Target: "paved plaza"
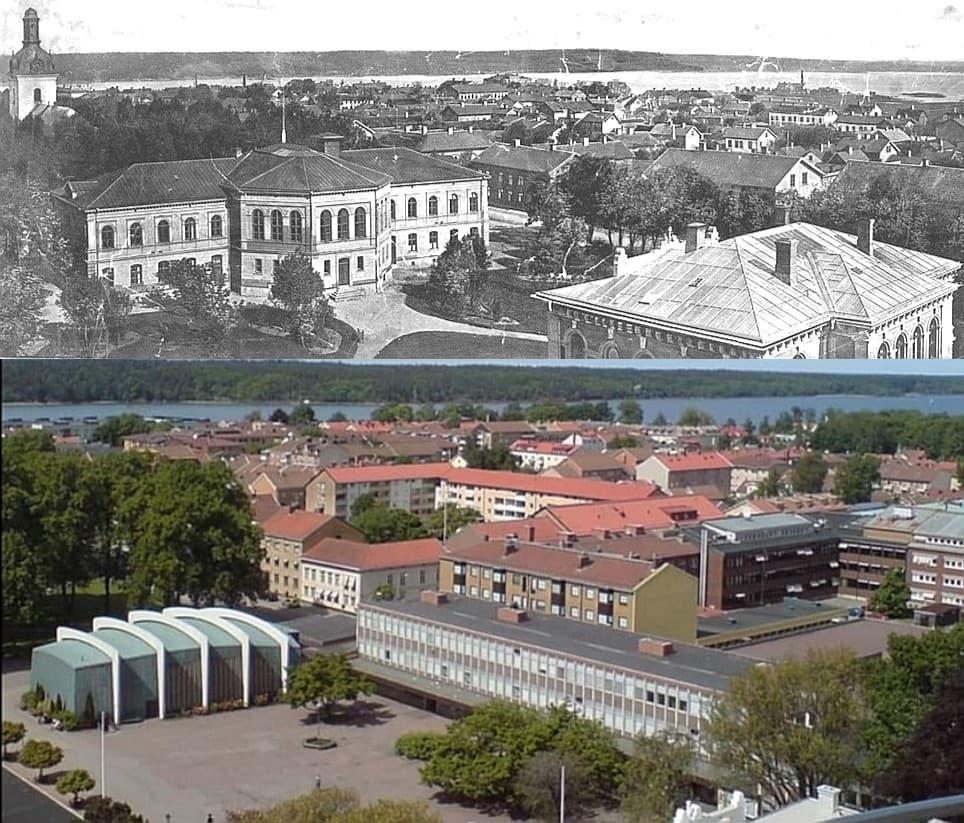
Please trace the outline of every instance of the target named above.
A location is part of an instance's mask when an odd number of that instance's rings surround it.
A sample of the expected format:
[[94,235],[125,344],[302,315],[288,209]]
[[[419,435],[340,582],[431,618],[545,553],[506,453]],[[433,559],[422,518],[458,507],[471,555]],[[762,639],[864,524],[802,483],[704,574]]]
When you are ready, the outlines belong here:
[[[420,784],[416,763],[394,755],[393,744],[400,734],[414,730],[444,730],[446,719],[374,695],[367,703],[372,709],[347,722],[322,726],[321,734],[338,742],[337,748],[326,751],[304,749],[301,740],[314,734],[316,726],[304,724],[306,713],[283,704],[212,715],[124,725],[106,736],[107,794],[125,801],[152,821],[161,821],[203,823],[210,812],[220,822],[228,809],[264,807],[312,789],[318,776],[324,785],[355,789],[364,803],[380,798],[431,800],[432,790]],[[25,721],[29,736],[50,740],[65,749],[64,762],[50,772],[84,767],[100,782],[100,745],[98,731],[62,733],[38,725],[35,720],[17,709],[18,698],[28,687],[28,671],[14,671],[3,675],[3,718]],[[508,820],[456,805],[432,803],[446,823]],[[18,764],[10,768],[26,774]]]

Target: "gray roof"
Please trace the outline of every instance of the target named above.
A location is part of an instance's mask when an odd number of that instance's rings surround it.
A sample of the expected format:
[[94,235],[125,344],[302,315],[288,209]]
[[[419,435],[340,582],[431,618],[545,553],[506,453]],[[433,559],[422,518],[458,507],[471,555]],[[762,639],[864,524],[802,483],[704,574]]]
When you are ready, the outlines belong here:
[[243,191],[321,192],[371,189],[390,183],[390,177],[382,172],[352,163],[340,157],[326,154],[292,144],[279,144],[250,152],[243,157],[227,176],[229,182]]
[[641,635],[612,628],[581,623],[563,618],[529,612],[529,619],[521,624],[508,623],[497,619],[497,606],[483,601],[449,595],[449,604],[437,606],[416,601],[404,601],[374,604],[361,604],[360,609],[381,610],[430,621],[464,631],[485,634],[532,647],[572,656],[579,659],[621,667],[633,673],[658,677],[713,690],[725,690],[730,678],[741,674],[751,667],[751,662],[728,653],[673,641],[674,653],[664,658],[642,654],[637,650]]
[[395,147],[393,148],[365,149],[345,152],[341,155],[345,160],[389,177],[394,184],[402,184],[472,180],[479,180],[485,176],[480,172],[441,158],[433,157],[408,148]]
[[166,651],[174,652],[185,651],[191,651],[199,649],[197,642],[186,633],[165,623],[154,621],[138,621],[136,625],[152,634],[160,639],[164,645]]
[[553,171],[567,161],[572,159],[574,155],[569,151],[560,149],[549,151],[526,146],[512,146],[502,143],[494,143],[477,157],[472,163],[488,167],[511,170],[527,171],[545,174]]
[[690,165],[699,173],[721,186],[736,186],[774,190],[783,178],[799,163],[805,164],[804,170],[821,175],[818,169],[800,158],[781,155],[752,154],[726,151],[696,151],[671,148],[663,152],[650,167],[649,172]]
[[964,169],[931,165],[925,166],[888,163],[870,163],[866,164],[849,164],[838,176],[834,184],[836,187],[851,186],[863,192],[876,180],[888,180],[902,187],[909,187],[918,191],[928,203],[937,203],[959,207],[964,206]]
[[35,647],[32,655],[46,654],[57,658],[74,669],[108,665],[111,661],[105,653],[89,644],[73,639],[67,639]]
[[735,610],[712,616],[699,616],[698,621],[698,631],[701,636],[733,631],[739,629],[751,629],[798,618],[814,615],[840,608],[839,604],[785,597],[781,602],[761,606]]
[[95,637],[101,639],[116,649],[122,659],[134,659],[144,657],[155,657],[155,651],[148,643],[128,632],[119,630],[115,628],[101,628],[90,633]]
[[481,130],[483,131],[456,131],[450,134],[446,132],[430,132],[422,136],[416,147],[420,152],[466,151],[487,148],[499,132]]
[[229,617],[222,618],[231,625],[247,634],[250,639],[252,645],[259,647],[266,647],[278,649],[279,645],[277,641],[261,629],[248,622]]
[[746,517],[729,517],[703,521],[705,525],[726,531],[730,531],[741,537],[750,536],[756,532],[778,528],[796,527],[794,528],[809,527],[813,525],[813,521],[801,515],[792,513],[768,513]]
[[230,648],[235,647],[240,648],[240,642],[225,630],[209,622],[205,619],[189,616],[178,616],[177,619],[198,630],[207,636],[211,646],[217,648]]
[[[721,336],[727,341],[762,348],[819,326],[834,318],[872,325],[883,323],[914,306],[952,294],[956,285],[940,280],[961,267],[958,262],[883,243],[876,243],[873,257],[857,249],[855,236],[806,223],[794,223],[736,237],[689,253],[671,251],[635,273],[538,293],[536,299],[640,322],[654,322],[677,331]],[[777,239],[798,240],[797,280],[789,286],[774,275]],[[796,158],[765,158],[795,163]]]

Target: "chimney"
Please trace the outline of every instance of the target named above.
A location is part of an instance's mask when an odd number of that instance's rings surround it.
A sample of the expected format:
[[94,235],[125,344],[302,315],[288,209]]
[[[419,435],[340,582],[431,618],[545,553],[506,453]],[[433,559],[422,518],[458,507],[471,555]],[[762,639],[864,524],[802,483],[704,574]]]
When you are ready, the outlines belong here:
[[820,803],[821,807],[820,815],[821,819],[828,819],[837,816],[837,812],[839,807],[839,798],[842,791],[835,787],[827,785],[821,785],[817,787],[817,798]]
[[857,248],[866,255],[874,256],[874,228],[875,220],[872,218],[865,218],[858,221],[857,228]]
[[510,607],[499,607],[497,614],[498,620],[510,623],[521,623],[527,620],[528,616],[526,610]]
[[519,140],[518,138],[513,140],[513,146],[516,147],[520,147],[521,143],[520,138]]
[[340,157],[340,147],[342,138],[340,135],[330,134],[325,134],[323,137],[323,150],[324,154],[334,157]]
[[530,524],[527,528],[527,542],[531,543],[535,542],[536,534],[536,527]]
[[784,204],[776,204],[774,207],[774,225],[776,226],[789,225],[791,221],[791,206]]
[[429,129],[427,125],[423,124],[420,127],[420,133],[424,135],[428,133]]
[[518,547],[518,537],[514,534],[507,534],[504,540],[504,555],[508,555],[516,551]]
[[555,141],[550,138],[547,142],[547,148],[549,152],[554,151],[554,149]]
[[847,148],[848,153],[849,155],[853,155],[853,146],[851,145],[850,144]]
[[586,553],[584,552],[579,555],[579,562],[578,566],[580,569],[589,566],[592,562],[592,558]]
[[243,154],[243,148],[239,146],[234,149],[235,154],[235,158],[240,158]]
[[685,229],[685,254],[700,249],[704,245],[706,224],[697,222],[694,222],[687,225]]
[[474,125],[470,124],[468,127],[468,131],[469,133],[473,133],[474,131]]
[[583,137],[583,144],[584,146],[588,146],[590,142],[590,138],[587,136],[588,137]]
[[922,158],[921,163],[921,167],[928,167],[930,164],[928,158]]
[[639,639],[638,644],[638,650],[640,654],[658,657],[668,657],[674,653],[673,642],[644,637]]
[[447,593],[429,590],[420,592],[420,602],[426,604],[439,606],[448,603]]
[[787,285],[793,285],[797,278],[796,272],[798,239],[776,239],[775,276]]
[[449,135],[453,135],[455,130],[453,126],[448,126],[447,128],[447,132]]

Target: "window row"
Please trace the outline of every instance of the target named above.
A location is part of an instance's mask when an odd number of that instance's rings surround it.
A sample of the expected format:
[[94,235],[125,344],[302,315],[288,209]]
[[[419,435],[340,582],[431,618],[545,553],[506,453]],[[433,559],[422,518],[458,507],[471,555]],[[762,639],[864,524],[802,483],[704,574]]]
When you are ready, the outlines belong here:
[[[406,201],[406,218],[419,218],[419,205],[417,197],[409,197]],[[439,216],[439,198],[433,194],[427,201],[427,213],[429,217]],[[451,194],[448,199],[448,214],[458,214],[460,210],[460,199],[458,194]],[[477,213],[479,209],[479,194],[473,191],[468,198],[468,207],[469,213]],[[390,215],[392,220],[397,220],[397,210],[396,201],[391,200]]]
[[[143,264],[132,264],[129,268],[127,284],[131,286],[143,285],[144,281],[143,277],[144,269]],[[101,277],[113,285],[120,285],[116,278],[116,271],[114,267],[106,267],[101,270]],[[219,274],[223,272],[223,255],[213,255],[210,262],[211,269]],[[157,276],[159,280],[171,269],[171,261],[160,261],[157,265]],[[192,266],[197,266],[197,258],[185,258],[186,263]]]
[[[100,244],[102,249],[112,249],[117,247],[117,238],[115,228],[109,225],[101,227],[100,236]],[[136,222],[130,225],[128,229],[128,245],[132,247],[144,246],[144,235],[142,223]],[[182,226],[182,239],[186,241],[198,240],[198,231],[197,220],[192,217],[184,219]],[[163,219],[156,223],[156,243],[171,243],[171,221]],[[209,237],[214,238],[224,237],[224,227],[222,215],[213,215],[209,222]]]
[[[413,232],[407,235],[407,248],[409,252],[417,252],[419,249],[419,243],[418,234]],[[439,248],[439,231],[430,231],[428,234],[428,249],[434,250]],[[452,229],[449,233],[449,241],[459,239],[459,233],[458,229]],[[470,228],[470,236],[473,237],[479,236],[479,231],[477,227]],[[393,237],[393,243],[397,241]]]
[[926,356],[925,352],[925,333],[923,328],[920,324],[914,329],[910,342],[910,354],[909,350],[909,340],[907,334],[902,332],[894,342],[893,347],[886,340],[880,344],[877,354],[877,359],[905,359],[909,357],[913,359],[935,359],[941,357],[941,328],[938,320],[935,316],[930,322],[926,336]]
[[[257,209],[252,212],[252,239],[257,240],[269,239],[274,242],[281,242],[304,243],[304,217],[300,211],[291,211],[288,216],[287,225],[287,238],[284,214],[279,210],[272,210],[267,217],[264,211]],[[352,218],[354,222],[354,239],[362,239],[368,237],[367,224],[367,210],[363,207],[357,207],[354,212],[353,218],[347,209],[340,209],[334,219],[330,210],[323,210],[320,215],[320,241],[330,243],[333,239],[333,226],[337,232],[337,240],[346,240],[351,239],[350,231]]]

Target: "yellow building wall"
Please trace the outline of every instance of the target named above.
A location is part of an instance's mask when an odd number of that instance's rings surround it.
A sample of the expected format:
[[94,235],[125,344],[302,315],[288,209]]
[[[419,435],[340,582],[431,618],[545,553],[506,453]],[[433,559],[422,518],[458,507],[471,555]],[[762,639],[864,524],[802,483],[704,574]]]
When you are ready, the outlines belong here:
[[697,635],[697,607],[698,585],[697,578],[667,563],[643,581],[635,590],[632,627],[634,632],[695,644]]

